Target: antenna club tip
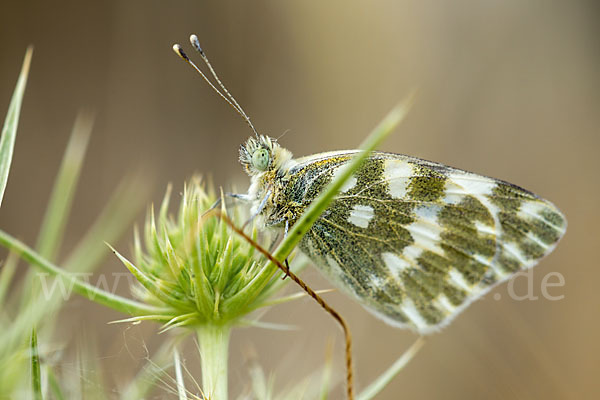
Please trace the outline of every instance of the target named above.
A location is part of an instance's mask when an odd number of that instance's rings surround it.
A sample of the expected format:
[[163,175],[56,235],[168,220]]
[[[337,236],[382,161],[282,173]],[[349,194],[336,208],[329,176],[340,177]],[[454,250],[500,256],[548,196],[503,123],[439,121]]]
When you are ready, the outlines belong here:
[[180,57],[185,60],[189,60],[187,56],[180,45],[178,44],[174,44],[172,47],[173,51]]
[[193,34],[191,35],[190,36],[190,42],[192,45],[200,54],[204,55],[204,52],[201,46],[197,35]]

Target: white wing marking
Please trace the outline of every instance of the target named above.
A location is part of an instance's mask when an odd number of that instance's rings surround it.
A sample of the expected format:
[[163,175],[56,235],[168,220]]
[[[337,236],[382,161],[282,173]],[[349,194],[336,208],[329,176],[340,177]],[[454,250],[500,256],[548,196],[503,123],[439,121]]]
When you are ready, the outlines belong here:
[[348,218],[348,222],[352,223],[352,224],[362,228],[368,228],[369,222],[373,219],[374,215],[374,210],[371,206],[356,204],[350,212],[350,216]]
[[413,166],[408,162],[400,160],[385,160],[383,173],[384,179],[388,184],[390,194],[393,198],[400,199],[404,199],[406,196],[408,186],[410,182],[410,178],[414,176]]

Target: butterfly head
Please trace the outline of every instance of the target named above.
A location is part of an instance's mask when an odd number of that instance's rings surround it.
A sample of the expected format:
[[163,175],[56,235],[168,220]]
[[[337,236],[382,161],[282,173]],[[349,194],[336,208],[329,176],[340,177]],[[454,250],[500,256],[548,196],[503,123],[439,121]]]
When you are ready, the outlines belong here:
[[290,152],[279,145],[276,140],[267,136],[261,135],[257,137],[251,137],[240,147],[240,161],[244,167],[249,176],[259,175],[263,173],[275,170],[280,170],[291,160],[292,156]]

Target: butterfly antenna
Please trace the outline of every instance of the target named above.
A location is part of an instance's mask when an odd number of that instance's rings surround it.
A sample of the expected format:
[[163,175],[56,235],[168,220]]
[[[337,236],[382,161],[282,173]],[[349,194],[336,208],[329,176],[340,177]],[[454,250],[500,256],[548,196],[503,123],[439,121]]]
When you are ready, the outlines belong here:
[[196,51],[198,52],[213,76],[219,86],[237,108],[237,109],[240,114],[258,137],[258,134],[252,123],[250,119],[239,104],[227,89],[218,76],[201,46],[197,35],[193,34],[190,37],[190,42]]
[[173,45],[173,49],[176,54],[195,69],[214,91],[230,105],[244,120],[249,126],[258,138],[259,136],[257,131],[247,115],[218,78],[214,70],[210,64],[205,54],[200,46],[196,35],[192,35],[191,40],[193,46],[200,54],[202,58],[209,68],[212,74],[218,82],[219,87],[221,87],[225,94],[218,89],[208,78],[193,61],[192,62],[179,44]]

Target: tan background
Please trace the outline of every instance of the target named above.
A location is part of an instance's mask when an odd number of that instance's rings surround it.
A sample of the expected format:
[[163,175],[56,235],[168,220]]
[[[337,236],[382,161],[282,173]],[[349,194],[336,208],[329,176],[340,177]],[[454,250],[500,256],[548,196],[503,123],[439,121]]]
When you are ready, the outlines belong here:
[[[33,244],[53,179],[77,111],[83,106],[96,110],[97,119],[67,234],[67,248],[83,233],[124,173],[142,168],[155,185],[152,201],[158,201],[168,181],[179,187],[195,170],[213,176],[216,183],[245,189],[247,180],[236,160],[238,145],[251,133],[244,124],[169,48],[176,40],[188,48],[187,36],[195,31],[220,74],[261,132],[277,137],[288,131],[280,142],[299,156],[322,151],[355,147],[384,114],[412,88],[419,87],[417,103],[403,127],[385,143],[384,149],[430,159],[513,182],[552,200],[569,218],[569,230],[557,250],[534,270],[532,285],[538,301],[511,300],[505,284],[472,306],[442,333],[432,336],[420,354],[381,395],[380,399],[529,399],[598,398],[600,394],[599,287],[600,271],[597,259],[599,217],[598,150],[600,128],[600,8],[596,1],[300,1],[208,2],[123,1],[3,1],[0,6],[0,110],[6,110],[26,45],[35,44],[32,70],[24,104],[12,171],[0,216],[1,228]],[[277,307],[264,317],[268,321],[298,325],[298,331],[284,332],[249,329],[235,331],[231,348],[231,393],[239,393],[247,379],[243,353],[253,347],[267,373],[275,373],[278,389],[308,374],[322,362],[328,338],[336,338],[335,366],[341,370],[341,335],[334,323],[308,300]],[[155,325],[147,324],[126,329],[105,323],[121,316],[76,298],[65,315],[64,338],[81,328],[98,338],[100,355],[108,387],[116,389],[132,375],[144,354],[141,343],[156,346]],[[337,293],[326,296],[348,318],[355,336],[357,385],[365,387],[416,339],[413,334],[388,327]],[[542,299],[541,280],[550,272],[561,272],[566,286],[548,289],[552,295],[565,295],[562,301]],[[313,270],[304,274],[316,288],[329,287]],[[105,271],[123,271],[116,261],[109,258]],[[194,372],[197,358],[191,350],[186,359]],[[518,294],[528,290],[523,279],[515,285]],[[118,246],[127,251],[130,234]],[[64,368],[78,374],[67,359]],[[332,398],[342,397],[339,387]]]

